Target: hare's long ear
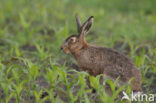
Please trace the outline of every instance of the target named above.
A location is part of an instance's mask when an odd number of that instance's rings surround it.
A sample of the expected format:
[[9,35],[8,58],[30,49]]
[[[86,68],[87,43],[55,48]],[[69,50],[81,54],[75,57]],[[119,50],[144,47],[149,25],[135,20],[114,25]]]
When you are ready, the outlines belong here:
[[82,32],[81,31],[81,22],[78,16],[78,14],[76,14],[75,17],[76,17],[77,29],[78,33]]
[[91,17],[89,17],[87,21],[81,26],[81,30],[79,34],[80,36],[80,38],[84,38],[84,37],[88,32],[92,25],[94,18],[92,15]]

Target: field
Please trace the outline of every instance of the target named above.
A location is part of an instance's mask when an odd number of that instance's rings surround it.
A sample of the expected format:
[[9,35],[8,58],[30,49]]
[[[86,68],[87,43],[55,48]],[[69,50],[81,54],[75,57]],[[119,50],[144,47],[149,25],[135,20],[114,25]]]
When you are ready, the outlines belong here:
[[[0,103],[124,103],[127,101],[119,99],[119,93],[124,90],[129,96],[131,92],[129,85],[125,85],[116,90],[115,88],[118,80],[114,82],[108,79],[104,79],[103,83],[99,83],[100,75],[96,77],[90,76],[84,71],[80,71],[75,60],[72,55],[67,55],[60,51],[60,47],[63,42],[69,35],[77,33],[76,27],[75,16],[76,12],[80,17],[81,21],[85,21],[90,16],[94,16],[94,23],[90,31],[86,37],[88,43],[113,48],[129,56],[133,61],[142,74],[142,83],[143,92],[147,94],[156,94],[156,0],[0,0]],[[112,96],[107,95],[104,88],[106,82],[111,85],[112,92]],[[85,78],[89,76],[90,78],[91,84],[95,89],[97,93],[92,93],[92,89],[87,86]],[[150,101],[136,102],[137,103],[151,103]]]

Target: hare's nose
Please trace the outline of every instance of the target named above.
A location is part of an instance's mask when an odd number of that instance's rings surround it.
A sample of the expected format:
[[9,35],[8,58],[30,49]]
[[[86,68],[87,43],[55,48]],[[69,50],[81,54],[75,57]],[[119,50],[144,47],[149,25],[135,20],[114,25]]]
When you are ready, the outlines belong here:
[[61,45],[60,50],[63,50],[63,47]]

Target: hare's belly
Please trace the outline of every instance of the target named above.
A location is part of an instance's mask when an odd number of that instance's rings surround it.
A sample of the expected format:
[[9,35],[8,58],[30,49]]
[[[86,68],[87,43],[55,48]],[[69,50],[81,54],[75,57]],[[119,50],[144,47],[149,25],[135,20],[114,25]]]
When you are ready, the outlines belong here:
[[122,78],[123,81],[126,81],[130,79],[132,75],[130,75],[132,71],[130,70],[133,70],[126,67],[123,68],[122,66],[122,68],[118,66],[114,66],[106,63],[107,62],[101,61],[102,62],[87,61],[78,61],[78,64],[81,69],[85,71],[86,71],[92,75],[93,75],[97,76],[95,75],[103,74],[108,76],[114,79],[116,79],[118,77]]
[[120,65],[122,63],[118,62],[120,63],[114,63],[114,64],[110,61],[109,61],[107,57],[100,56],[100,59],[98,56],[89,54],[85,52],[83,52],[83,55],[79,56],[77,59],[78,64],[81,69],[88,72],[89,74],[94,75],[103,74],[113,78],[114,79],[116,79],[118,77],[122,78],[123,81],[127,81],[128,80],[132,77],[131,73],[132,71],[131,67],[128,67],[128,66],[124,64]]

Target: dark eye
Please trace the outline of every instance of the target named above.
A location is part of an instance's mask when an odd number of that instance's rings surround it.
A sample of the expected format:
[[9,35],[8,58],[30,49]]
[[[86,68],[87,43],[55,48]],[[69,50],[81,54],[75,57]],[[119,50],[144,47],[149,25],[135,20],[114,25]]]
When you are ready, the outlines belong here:
[[71,42],[73,43],[76,42],[76,38],[71,38],[70,41]]

